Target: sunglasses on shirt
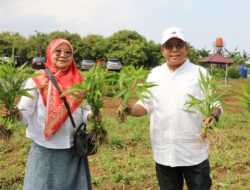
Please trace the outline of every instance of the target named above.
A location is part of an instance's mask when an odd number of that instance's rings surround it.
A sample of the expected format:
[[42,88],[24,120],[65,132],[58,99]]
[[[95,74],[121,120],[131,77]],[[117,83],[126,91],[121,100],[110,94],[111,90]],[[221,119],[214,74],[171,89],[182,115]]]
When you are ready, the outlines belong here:
[[180,42],[182,43],[178,43],[174,45],[175,44],[167,44],[167,43],[163,45],[164,48],[171,51],[171,49],[172,51],[174,47],[178,50],[182,49],[185,45],[187,43],[183,42]]
[[63,51],[59,49],[55,49],[53,52],[58,58],[63,52],[65,57],[70,57],[72,54],[73,53],[69,50],[67,50]]

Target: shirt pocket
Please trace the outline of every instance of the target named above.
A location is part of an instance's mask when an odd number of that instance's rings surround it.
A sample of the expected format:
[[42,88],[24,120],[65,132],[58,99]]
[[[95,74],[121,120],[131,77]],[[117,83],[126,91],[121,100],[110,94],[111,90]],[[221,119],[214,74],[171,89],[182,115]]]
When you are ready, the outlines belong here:
[[195,80],[196,79],[192,79],[188,81],[187,81],[183,87],[183,89],[182,93],[185,95],[189,94],[194,96],[200,94],[200,90],[201,90],[200,86],[199,81]]
[[192,79],[184,83],[185,84],[181,87],[180,92],[179,102],[180,102],[183,108],[187,107],[185,105],[186,103],[189,99],[189,95],[193,96],[199,99],[201,99],[201,90],[200,85],[198,80]]

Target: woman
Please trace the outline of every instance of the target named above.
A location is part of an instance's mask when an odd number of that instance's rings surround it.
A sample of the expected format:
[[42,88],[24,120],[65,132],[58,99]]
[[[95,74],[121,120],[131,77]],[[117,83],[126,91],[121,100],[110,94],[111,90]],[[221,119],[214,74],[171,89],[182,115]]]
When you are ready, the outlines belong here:
[[[32,143],[27,165],[24,182],[24,190],[81,190],[91,189],[90,177],[87,159],[81,158],[75,155],[73,151],[73,127],[65,106],[57,90],[51,82],[43,70],[37,71],[40,75],[28,80],[25,88],[40,87],[36,90],[30,91],[30,94],[35,98],[31,99],[26,97],[22,97],[18,106],[21,111],[21,121],[28,123],[28,127],[26,131],[26,136],[32,139]],[[60,88],[64,92],[77,83],[82,81],[82,77],[79,71],[77,71],[76,64],[73,57],[73,48],[69,41],[60,38],[51,41],[46,52],[47,58],[45,67],[49,69],[55,77]],[[81,105],[82,99],[66,94],[66,98],[71,110],[76,126],[83,122],[86,123],[94,116],[90,111],[81,109]]]

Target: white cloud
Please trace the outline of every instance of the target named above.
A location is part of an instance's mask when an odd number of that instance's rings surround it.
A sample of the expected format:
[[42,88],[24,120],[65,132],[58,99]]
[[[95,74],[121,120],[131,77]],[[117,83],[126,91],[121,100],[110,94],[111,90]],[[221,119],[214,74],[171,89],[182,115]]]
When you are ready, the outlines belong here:
[[[0,12],[4,15],[11,13],[8,18],[9,22],[20,22],[29,27],[36,26],[36,30],[43,31],[45,26],[49,31],[54,30],[66,30],[82,34],[93,33],[97,33],[105,35],[110,35],[117,30],[122,29],[129,28],[136,25],[137,17],[139,6],[138,1],[134,0],[119,1],[115,0],[75,0],[70,1],[60,0],[15,0],[0,9]],[[2,16],[0,22],[11,29],[15,27],[7,23]],[[38,23],[40,22],[44,23],[39,27]],[[47,26],[45,23],[47,19]]]
[[[183,27],[187,34],[189,39],[197,48],[210,47],[212,42],[218,35],[222,34],[227,44],[231,49],[237,46],[249,50],[250,38],[249,39],[250,28],[246,23],[249,16],[250,2],[246,0],[231,1],[225,0],[218,1],[214,0],[191,0],[187,1],[179,0],[172,1],[168,0],[73,0],[0,0],[0,32],[7,31],[18,32],[27,36],[34,34],[35,30],[41,32],[49,33],[58,30],[64,31],[64,30],[84,36],[88,34],[98,34],[108,36],[122,29],[135,30],[148,39],[152,39],[156,42],[160,42],[161,33],[165,28],[172,25]],[[236,32],[237,38],[235,36]]]
[[[10,13],[10,18],[18,18],[19,16],[26,17],[42,16],[47,17],[52,17],[59,22],[71,21],[75,19],[76,22],[83,23],[89,23],[96,19],[100,19],[105,18],[111,19],[111,18],[115,20],[123,18],[123,19],[128,18],[134,13],[134,9],[135,1],[131,0],[122,1],[112,0],[106,0],[102,1],[98,0],[74,0],[70,1],[58,0],[35,0],[37,1],[31,0],[17,0],[10,3],[1,9],[2,15]],[[125,12],[122,10],[127,10]],[[129,10],[131,12],[127,12]]]

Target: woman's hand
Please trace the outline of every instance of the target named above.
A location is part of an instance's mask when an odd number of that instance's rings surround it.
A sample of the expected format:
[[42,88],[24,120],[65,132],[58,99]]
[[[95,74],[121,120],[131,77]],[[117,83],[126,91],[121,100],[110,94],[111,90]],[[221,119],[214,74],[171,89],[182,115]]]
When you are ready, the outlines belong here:
[[92,120],[101,121],[102,120],[102,116],[99,112],[97,115],[95,115],[91,112],[92,113],[88,114],[87,119],[89,121],[94,121]]
[[10,116],[10,112],[7,108],[3,107],[1,111],[1,115],[4,117],[8,116],[9,114]]
[[22,113],[18,110],[15,111],[11,113],[10,110],[9,110],[5,107],[3,107],[1,113],[2,116],[5,117],[6,117],[12,114],[12,115],[16,115],[17,119],[20,121],[22,118]]

